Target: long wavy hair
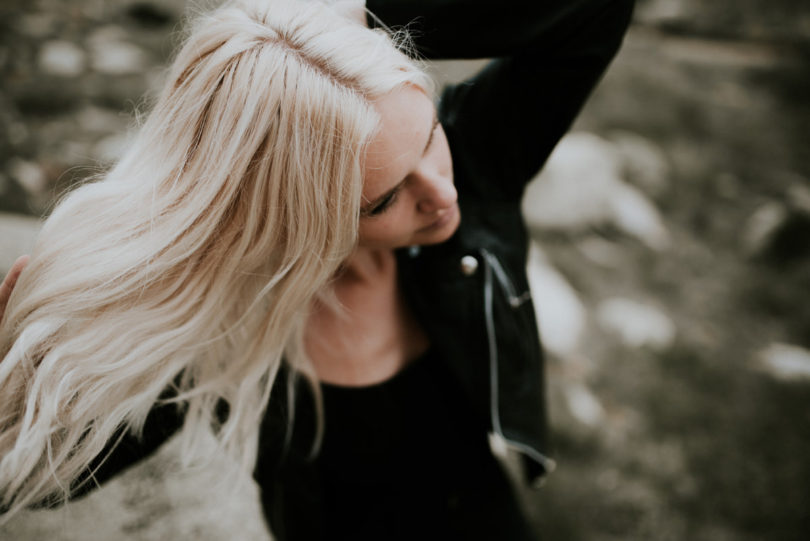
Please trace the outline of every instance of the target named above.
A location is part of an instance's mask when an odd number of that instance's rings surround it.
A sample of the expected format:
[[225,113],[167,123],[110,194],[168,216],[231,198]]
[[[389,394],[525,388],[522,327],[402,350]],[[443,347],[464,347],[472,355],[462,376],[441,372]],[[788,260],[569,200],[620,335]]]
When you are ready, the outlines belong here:
[[372,31],[336,14],[329,6],[316,2],[249,0],[229,3],[197,19],[171,67],[166,85],[127,152],[107,174],[68,193],[45,222],[30,260],[11,297],[0,330],[0,501],[7,515],[31,503],[68,497],[71,484],[119,433],[140,433],[149,412],[169,388],[184,416],[185,453],[217,423],[216,409],[224,400],[230,413],[216,430],[223,445],[250,468],[254,461],[259,423],[282,358],[302,371],[309,365],[301,338],[308,311],[357,242],[364,148],[380,126],[373,100],[403,85],[413,84],[429,92],[430,81],[384,31]]

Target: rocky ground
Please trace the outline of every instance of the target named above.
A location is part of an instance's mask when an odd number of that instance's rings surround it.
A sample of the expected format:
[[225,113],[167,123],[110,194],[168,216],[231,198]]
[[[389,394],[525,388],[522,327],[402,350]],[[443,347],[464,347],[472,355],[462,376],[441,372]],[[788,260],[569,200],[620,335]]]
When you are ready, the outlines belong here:
[[[799,540],[810,534],[810,184],[810,99],[810,8],[798,0],[699,3],[695,0],[639,0],[636,20],[620,55],[572,131],[527,193],[526,217],[534,236],[531,276],[549,358],[551,412],[559,467],[542,490],[524,493],[526,507],[546,540]],[[116,159],[143,98],[160,83],[161,69],[174,44],[184,1],[6,0],[0,10],[0,263],[4,268],[31,243],[39,217],[69,185]],[[211,490],[214,478],[230,467],[225,458],[201,471],[165,474],[175,458],[170,445],[160,455],[81,501],[57,512],[28,512],[0,530],[2,539],[268,539],[249,480],[231,495]],[[443,63],[435,68],[439,79],[453,78],[475,66]]]

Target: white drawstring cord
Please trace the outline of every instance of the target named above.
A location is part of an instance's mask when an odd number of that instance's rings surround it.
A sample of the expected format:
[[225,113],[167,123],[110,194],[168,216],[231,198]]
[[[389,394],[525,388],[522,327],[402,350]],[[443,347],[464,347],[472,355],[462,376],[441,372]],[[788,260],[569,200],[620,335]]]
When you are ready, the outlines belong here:
[[485,249],[480,249],[485,263],[484,301],[485,319],[487,331],[490,366],[490,411],[493,430],[506,444],[527,455],[542,465],[546,473],[552,472],[556,467],[556,462],[533,448],[521,443],[509,439],[504,436],[500,422],[499,407],[498,376],[498,354],[494,321],[493,304],[493,272],[496,277],[508,299],[510,306],[515,309],[532,296],[529,290],[518,296],[513,286],[497,258]]

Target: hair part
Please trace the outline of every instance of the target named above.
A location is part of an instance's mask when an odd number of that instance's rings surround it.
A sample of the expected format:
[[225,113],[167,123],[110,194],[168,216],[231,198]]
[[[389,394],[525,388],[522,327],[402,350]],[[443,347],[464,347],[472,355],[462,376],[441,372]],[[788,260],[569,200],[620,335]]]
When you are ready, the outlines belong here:
[[[68,194],[45,222],[28,265],[16,285],[0,329],[0,509],[8,510],[2,521],[27,504],[68,499],[72,484],[119,434],[141,432],[149,411],[161,400],[175,401],[184,413],[184,455],[189,462],[198,440],[215,425],[222,445],[250,469],[254,462],[259,424],[282,358],[304,374],[312,374],[301,339],[310,304],[326,287],[357,241],[364,149],[380,125],[373,100],[407,83],[431,91],[429,79],[383,32],[368,30],[335,14],[328,6],[315,2],[244,0],[228,4],[198,18],[172,65],[167,83],[129,150],[101,180],[85,184]],[[215,409],[224,402],[229,408],[227,419],[219,425]]]

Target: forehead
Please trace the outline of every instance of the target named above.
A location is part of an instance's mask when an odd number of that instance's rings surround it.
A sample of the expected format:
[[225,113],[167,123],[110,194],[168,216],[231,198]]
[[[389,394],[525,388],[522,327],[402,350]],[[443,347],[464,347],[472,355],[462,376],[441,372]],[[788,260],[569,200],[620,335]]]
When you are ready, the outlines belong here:
[[380,128],[368,146],[365,158],[363,194],[365,198],[372,199],[392,188],[408,175],[418,164],[431,131],[434,114],[434,107],[432,101],[423,91],[413,86],[405,86],[389,93],[376,100],[374,105],[380,117]]

